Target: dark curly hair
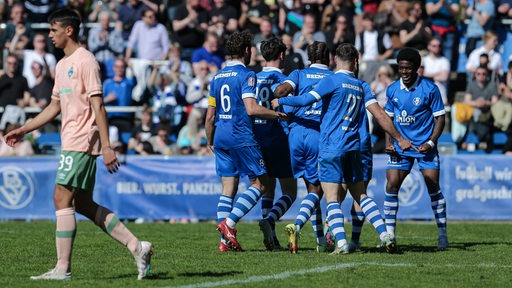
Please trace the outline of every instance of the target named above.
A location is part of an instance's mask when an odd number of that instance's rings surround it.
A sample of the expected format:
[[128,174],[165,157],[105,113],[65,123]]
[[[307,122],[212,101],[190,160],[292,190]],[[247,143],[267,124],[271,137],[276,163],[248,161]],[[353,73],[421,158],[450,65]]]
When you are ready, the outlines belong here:
[[253,35],[247,30],[243,30],[245,31],[237,32],[233,33],[226,42],[225,47],[226,56],[230,56],[236,58],[244,57],[247,49],[251,50]]
[[307,52],[308,58],[311,63],[316,63],[320,62],[322,64],[329,65],[330,59],[330,53],[326,43],[324,42],[314,41],[312,44],[307,47]]
[[268,40],[264,41],[261,42],[261,46],[260,47],[261,53],[264,59],[267,61],[277,60],[279,58],[280,54],[286,51],[286,47],[282,40],[274,36]]

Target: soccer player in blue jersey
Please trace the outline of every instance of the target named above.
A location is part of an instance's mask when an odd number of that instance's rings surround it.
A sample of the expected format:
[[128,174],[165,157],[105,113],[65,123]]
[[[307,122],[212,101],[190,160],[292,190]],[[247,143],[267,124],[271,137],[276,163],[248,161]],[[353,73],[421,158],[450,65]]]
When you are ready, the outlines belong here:
[[[290,153],[288,145],[288,128],[286,122],[278,120],[268,120],[255,118],[253,127],[257,142],[260,146],[266,166],[269,177],[269,181],[268,188],[262,198],[262,213],[263,219],[259,222],[260,228],[264,236],[264,244],[267,250],[280,249],[280,245],[275,232],[275,222],[283,216],[295,200],[297,193],[297,183],[293,176],[290,159]],[[262,55],[266,62],[265,66],[262,71],[257,74],[256,91],[259,104],[271,110],[271,100],[275,98],[271,89],[272,85],[283,82],[287,77],[279,69],[286,47],[278,37],[273,37],[266,41],[262,41],[260,47]],[[276,178],[278,177],[283,195],[274,203],[274,195],[276,184]]]
[[[352,44],[342,44],[337,48],[335,57],[337,68],[336,73],[321,80],[315,89],[306,94],[296,97],[288,97],[272,100],[272,106],[276,109],[279,105],[304,106],[322,100],[322,117],[320,131],[319,153],[318,162],[321,185],[326,197],[329,224],[336,238],[336,247],[333,254],[347,254],[349,250],[345,235],[342,211],[339,202],[339,191],[344,180],[354,199],[361,207],[366,217],[376,229],[381,240],[385,242],[387,250],[391,253],[395,251],[395,243],[386,230],[384,222],[374,201],[366,195],[362,174],[362,166],[359,129],[363,122],[364,106],[369,107],[371,103],[363,103],[364,96],[361,81],[354,77],[354,72],[358,64],[358,51]],[[398,140],[400,147],[405,150],[411,148],[411,142],[405,139],[394,129],[393,124],[384,114],[382,110],[376,110],[376,119],[393,138]]]
[[[284,113],[274,111],[259,105],[256,100],[256,74],[246,67],[250,60],[252,36],[248,31],[233,33],[225,44],[226,55],[228,60],[226,66],[215,75],[210,84],[210,92],[206,120],[206,131],[208,144],[214,151],[216,159],[216,172],[222,179],[222,194],[219,199],[217,211],[218,222],[217,229],[221,234],[221,240],[218,251],[241,251],[242,249],[236,238],[235,224],[254,207],[263,193],[268,182],[264,160],[253,133],[253,125],[251,117],[258,117],[262,119],[275,120],[281,117],[286,117]],[[239,177],[245,175],[249,177],[251,185],[247,191],[243,192],[233,206],[233,199],[237,192]]]
[[[385,219],[388,232],[393,236],[395,235],[396,219],[399,203],[398,194],[403,181],[410,172],[415,161],[416,161],[425,181],[431,201],[431,206],[434,213],[438,229],[438,248],[442,250],[448,248],[448,241],[446,227],[446,201],[440,189],[439,181],[440,169],[439,155],[436,144],[444,128],[445,122],[445,111],[440,92],[436,85],[431,81],[419,76],[417,71],[421,64],[421,57],[418,51],[412,48],[403,48],[397,56],[398,70],[401,78],[389,86],[386,93],[388,100],[385,109],[388,115],[393,118],[396,129],[403,135],[413,141],[413,145],[418,147],[418,151],[400,149],[396,143],[387,146],[386,150],[389,155],[387,166],[387,181],[384,208]],[[387,143],[392,143],[388,136]]]
[[[285,229],[288,235],[288,247],[291,253],[297,253],[299,232],[310,217],[317,240],[317,251],[322,252],[326,251],[326,242],[323,227],[322,212],[319,205],[320,200],[323,196],[318,175],[318,148],[322,107],[322,102],[320,101],[304,107],[296,107],[284,106],[283,111],[289,115],[289,144],[294,178],[304,178],[308,194],[301,203],[299,213],[294,224],[287,225]],[[316,41],[308,47],[308,57],[311,64],[308,68],[292,71],[285,82],[275,88],[274,95],[278,97],[284,97],[291,93],[295,95],[305,94],[314,88],[321,79],[332,74],[328,67],[329,61],[329,51],[326,43]]]

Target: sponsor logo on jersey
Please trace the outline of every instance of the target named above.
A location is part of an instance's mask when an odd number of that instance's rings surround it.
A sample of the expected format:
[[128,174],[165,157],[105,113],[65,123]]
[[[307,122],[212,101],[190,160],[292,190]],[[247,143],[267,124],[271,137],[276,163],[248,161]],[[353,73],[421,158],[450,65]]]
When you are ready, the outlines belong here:
[[35,187],[32,179],[24,170],[17,167],[9,166],[0,169],[0,205],[8,209],[17,210],[15,209],[20,209],[28,205],[33,199],[35,191]]
[[254,77],[250,77],[249,79],[248,77],[248,86],[249,86],[251,87],[255,85],[255,81]]
[[401,125],[409,125],[413,123],[415,123],[415,117],[411,115],[408,115],[407,111],[405,110],[401,110],[403,111],[399,114],[401,115],[396,116],[396,122],[400,124]]

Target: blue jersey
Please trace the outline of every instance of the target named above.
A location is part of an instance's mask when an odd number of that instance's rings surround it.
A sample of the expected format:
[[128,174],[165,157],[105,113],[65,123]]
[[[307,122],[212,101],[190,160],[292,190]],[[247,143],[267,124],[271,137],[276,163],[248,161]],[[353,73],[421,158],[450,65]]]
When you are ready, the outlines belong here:
[[[285,82],[291,84],[294,90],[293,94],[296,96],[305,94],[315,88],[320,80],[328,76],[333,74],[333,72],[329,70],[327,66],[322,64],[312,64],[310,67],[299,70],[294,70],[288,77]],[[297,125],[311,128],[318,129],[320,123],[322,107],[322,101],[312,103],[311,105],[300,107],[283,107],[283,112],[289,114],[290,118],[289,122],[290,130]]]
[[[418,76],[417,80],[410,88],[406,88],[401,79],[394,82],[388,87],[386,93],[388,100],[385,108],[388,115],[394,118],[394,124],[399,133],[407,139],[411,140],[414,146],[418,147],[428,142],[431,138],[434,128],[434,118],[445,114],[444,106],[439,89],[433,82],[422,77]],[[395,140],[394,145],[398,153],[406,156],[423,157],[424,155],[412,149],[406,151],[402,151]]]
[[216,114],[215,123],[214,147],[218,148],[229,149],[257,145],[254,135],[252,125],[252,119],[247,113],[243,100],[245,98],[252,98],[256,99],[256,76],[254,72],[238,61],[228,61],[226,67],[219,71],[213,78],[210,84],[210,96],[215,99]]
[[360,80],[363,90],[364,96],[363,100],[365,105],[363,107],[363,111],[361,111],[362,115],[363,113],[361,126],[359,130],[360,140],[360,151],[371,151],[371,138],[369,130],[369,120],[365,108],[372,104],[377,102],[376,98],[368,83],[362,80]]
[[[287,129],[287,124],[279,120],[267,120],[258,118],[254,118],[254,125],[253,127],[256,139],[260,146],[265,147],[276,145],[275,141],[279,141],[286,140],[287,137],[285,129]],[[272,85],[281,83],[286,77],[278,68],[270,67],[264,67],[262,71],[257,74],[256,91],[258,104],[268,109],[272,109],[271,102],[274,98],[274,94],[271,88]]]
[[362,124],[362,120],[364,108],[363,101],[363,89],[359,80],[354,77],[352,72],[341,70],[334,74],[323,79],[319,82],[315,89],[304,95],[297,97],[287,97],[279,99],[279,105],[302,106],[308,105],[316,101],[323,101],[322,107],[320,133],[320,142],[319,147],[320,151],[329,151],[338,153],[359,150],[360,148],[359,129]]

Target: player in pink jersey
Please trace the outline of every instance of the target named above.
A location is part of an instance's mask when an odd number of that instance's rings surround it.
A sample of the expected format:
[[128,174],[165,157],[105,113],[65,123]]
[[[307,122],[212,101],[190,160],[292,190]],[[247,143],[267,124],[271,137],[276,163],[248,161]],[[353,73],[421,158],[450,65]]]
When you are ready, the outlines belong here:
[[97,156],[102,154],[105,165],[110,173],[115,173],[120,166],[109,140],[106,112],[104,108],[99,66],[93,55],[79,44],[78,37],[81,19],[77,11],[67,7],[56,11],[49,17],[50,27],[49,36],[55,46],[64,50],[64,58],[57,63],[55,83],[53,90],[51,103],[33,120],[6,135],[4,141],[12,147],[23,138],[25,134],[39,128],[61,114],[62,122],[61,132],[62,148],[54,193],[54,203],[56,210],[56,232],[57,264],[52,270],[41,275],[30,277],[34,280],[71,280],[71,256],[76,230],[75,211],[87,217],[113,238],[128,248],[133,255],[137,264],[139,280],[148,276],[153,245],[148,241],[140,241],[130,232],[113,212],[93,201],[93,193],[95,181]]

